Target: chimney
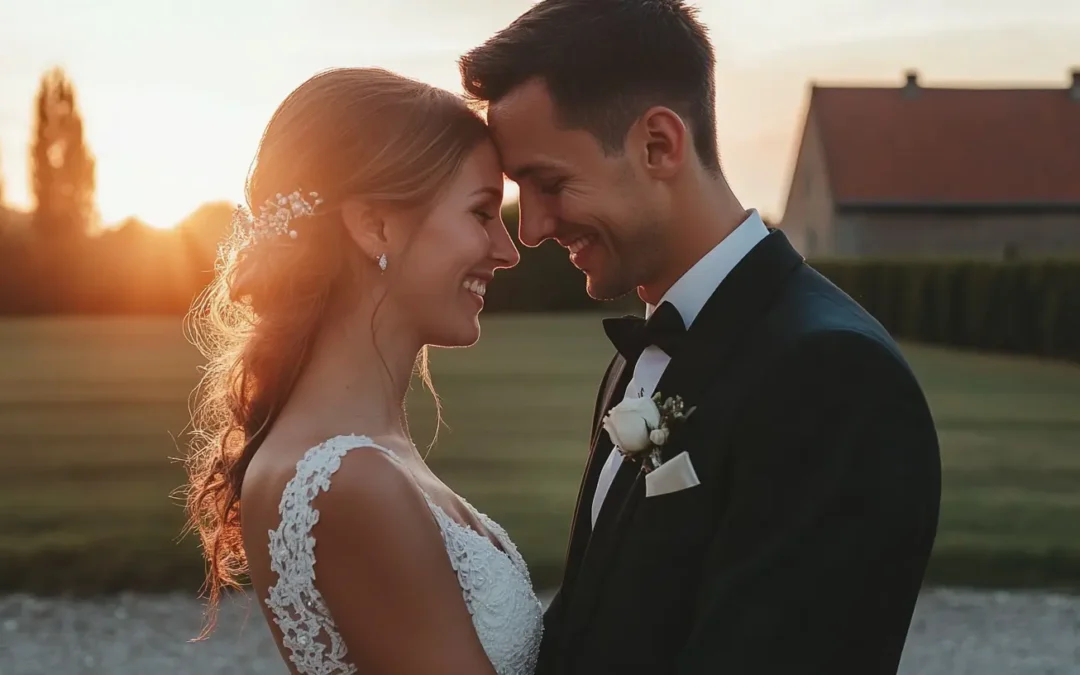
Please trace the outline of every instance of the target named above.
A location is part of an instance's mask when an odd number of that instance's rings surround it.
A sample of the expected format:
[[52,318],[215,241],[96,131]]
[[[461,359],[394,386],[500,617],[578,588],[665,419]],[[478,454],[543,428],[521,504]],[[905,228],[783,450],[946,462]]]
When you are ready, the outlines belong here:
[[1080,67],[1074,67],[1071,71],[1071,86],[1069,91],[1070,97],[1073,101],[1080,102]]
[[920,86],[918,80],[918,73],[915,69],[910,69],[905,72],[905,77],[906,79],[903,91],[904,96],[911,98],[916,97]]

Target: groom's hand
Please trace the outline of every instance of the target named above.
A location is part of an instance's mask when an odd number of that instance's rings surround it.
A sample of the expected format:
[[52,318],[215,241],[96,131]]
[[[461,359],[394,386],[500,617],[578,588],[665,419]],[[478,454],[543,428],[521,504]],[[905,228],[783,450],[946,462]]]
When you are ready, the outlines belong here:
[[928,408],[912,374],[883,344],[857,333],[839,332],[813,336],[784,359],[748,404],[731,449],[731,491],[708,557],[700,607],[692,632],[680,655],[676,672],[687,675],[722,672],[741,675],[783,673],[842,675],[894,674],[936,530],[940,492],[940,469],[937,440]]

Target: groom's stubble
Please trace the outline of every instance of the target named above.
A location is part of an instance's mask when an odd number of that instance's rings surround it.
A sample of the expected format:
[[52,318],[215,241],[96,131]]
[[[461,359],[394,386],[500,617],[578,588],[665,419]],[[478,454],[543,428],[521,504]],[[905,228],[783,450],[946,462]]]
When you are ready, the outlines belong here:
[[602,276],[586,274],[586,291],[592,299],[603,301],[617,300],[631,293],[640,293],[640,288],[649,284],[663,265],[663,261],[669,242],[665,241],[663,223],[651,216],[626,232],[614,236],[611,242],[610,261]]
[[644,191],[638,183],[638,175],[625,159],[616,182],[611,188],[619,192],[621,197],[632,202],[634,207],[624,221],[606,223],[609,250],[607,264],[596,274],[586,273],[586,290],[592,299],[604,301],[616,300],[636,291],[642,286],[648,284],[664,266],[664,260],[671,242],[666,240],[664,219],[655,206],[642,197]]

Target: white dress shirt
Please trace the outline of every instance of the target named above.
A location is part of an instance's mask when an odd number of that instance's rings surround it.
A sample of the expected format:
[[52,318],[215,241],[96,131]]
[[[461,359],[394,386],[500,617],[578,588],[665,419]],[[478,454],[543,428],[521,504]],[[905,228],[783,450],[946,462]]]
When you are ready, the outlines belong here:
[[[664,295],[660,302],[670,302],[679,312],[688,330],[704,305],[727,275],[769,233],[757,210],[750,210],[749,215],[739,226],[687,271]],[[642,395],[651,397],[670,360],[669,356],[658,347],[650,346],[645,349],[635,364],[633,376],[624,394],[624,398]],[[591,513],[594,526],[605,497],[622,462],[622,456],[617,449],[613,449],[600,473],[593,499]],[[645,314],[648,318],[656,307],[647,304]]]

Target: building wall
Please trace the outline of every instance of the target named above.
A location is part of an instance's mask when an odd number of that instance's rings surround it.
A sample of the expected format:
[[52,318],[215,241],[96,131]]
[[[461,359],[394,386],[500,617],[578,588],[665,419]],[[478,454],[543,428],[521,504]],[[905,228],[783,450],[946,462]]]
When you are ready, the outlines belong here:
[[1020,256],[1069,253],[1080,253],[1080,208],[1071,213],[1022,214],[985,212],[981,213],[841,213],[835,217],[835,255],[973,255],[1000,258],[1009,252]]
[[811,109],[807,115],[804,129],[789,188],[788,197],[780,227],[787,235],[796,249],[806,256],[826,255],[834,251],[832,220],[833,208],[824,150]]

